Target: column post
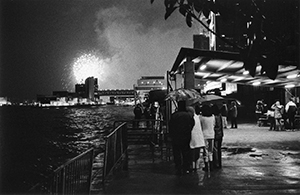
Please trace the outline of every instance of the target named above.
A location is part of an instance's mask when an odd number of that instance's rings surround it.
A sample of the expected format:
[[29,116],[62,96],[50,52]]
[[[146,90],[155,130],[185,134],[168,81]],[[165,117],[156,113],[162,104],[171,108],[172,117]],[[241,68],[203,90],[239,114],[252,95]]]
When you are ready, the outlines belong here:
[[195,87],[195,66],[194,62],[193,62],[191,57],[187,57],[187,60],[184,64],[184,88],[187,89],[194,89]]

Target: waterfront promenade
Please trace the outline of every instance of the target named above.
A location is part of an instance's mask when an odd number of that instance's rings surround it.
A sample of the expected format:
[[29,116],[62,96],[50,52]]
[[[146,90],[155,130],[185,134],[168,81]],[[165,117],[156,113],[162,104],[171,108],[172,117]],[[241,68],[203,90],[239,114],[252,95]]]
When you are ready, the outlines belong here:
[[99,191],[93,191],[92,194],[252,194],[300,194],[300,131],[281,131],[279,132],[269,131],[267,127],[259,127],[255,124],[244,123],[239,125],[238,129],[225,129],[225,133],[222,158],[223,160],[223,168],[212,172],[210,174],[206,173],[200,169],[196,172],[181,176],[176,176],[175,174],[173,161],[168,161],[165,157],[161,160],[159,151],[156,152],[157,155],[153,164],[149,147],[131,146],[129,152],[129,164],[128,171],[123,171],[117,174],[111,181],[107,182],[104,188]]

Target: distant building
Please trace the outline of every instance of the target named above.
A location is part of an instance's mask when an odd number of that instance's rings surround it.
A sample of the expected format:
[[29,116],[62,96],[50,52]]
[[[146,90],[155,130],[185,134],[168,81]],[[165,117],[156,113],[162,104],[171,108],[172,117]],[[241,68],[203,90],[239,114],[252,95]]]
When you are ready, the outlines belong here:
[[67,91],[53,91],[52,95],[56,97],[69,97],[70,95],[71,94]]
[[7,97],[0,97],[0,106],[7,105],[11,105],[11,103],[12,102],[8,101]]
[[137,86],[135,86],[135,89],[138,90],[147,90],[162,89],[166,88],[166,84],[165,77],[163,76],[144,76],[137,80]]
[[41,104],[49,104],[52,102],[50,101],[55,101],[58,99],[54,96],[41,95],[37,95],[37,102],[39,102]]
[[144,99],[148,98],[150,90],[161,90],[166,89],[166,80],[164,76],[142,76],[141,78],[137,80],[137,85],[134,85],[134,89],[136,92],[137,96],[136,98],[141,100],[139,101],[144,101]]
[[98,83],[98,79],[93,77],[88,77],[85,81],[85,83],[83,84],[76,84],[75,87],[75,95],[76,93],[78,97],[85,98],[92,100],[94,100],[97,95],[97,92],[99,88]]
[[98,84],[98,79],[93,77],[89,77],[85,80],[85,84],[76,84],[75,87],[75,92],[61,91],[54,91],[53,90],[52,95],[37,95],[37,101],[40,105],[47,106],[67,106],[81,104],[90,104],[99,103]]
[[85,89],[85,84],[76,84],[75,87],[75,92],[78,96],[79,97],[85,97],[86,94]]
[[85,81],[85,87],[86,97],[91,100],[94,100],[95,98],[95,93],[98,89],[98,80],[93,77],[88,77]]

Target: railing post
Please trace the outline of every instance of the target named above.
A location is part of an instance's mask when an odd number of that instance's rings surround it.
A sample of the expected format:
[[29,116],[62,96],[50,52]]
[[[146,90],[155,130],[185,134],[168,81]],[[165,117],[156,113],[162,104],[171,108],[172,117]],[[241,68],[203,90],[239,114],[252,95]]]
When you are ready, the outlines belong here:
[[65,178],[65,174],[66,176],[65,171],[65,167],[63,167],[62,176],[62,187],[61,192],[62,190],[62,195],[66,194],[65,193],[65,181],[66,183]]
[[104,137],[105,143],[105,148],[104,155],[104,159],[103,163],[104,163],[103,167],[102,182],[104,185],[106,174],[107,165],[108,149],[108,141],[109,141],[107,136]]
[[125,153],[125,158],[124,162],[125,161],[123,165],[123,170],[128,170],[128,149],[127,134],[127,124],[123,126],[122,129],[122,142],[123,148],[122,152]]
[[88,181],[87,190],[89,195],[90,193],[91,186],[92,176],[93,165],[94,157],[94,148],[91,152],[90,157],[89,161],[90,159],[90,166],[89,164],[90,169],[88,177]]

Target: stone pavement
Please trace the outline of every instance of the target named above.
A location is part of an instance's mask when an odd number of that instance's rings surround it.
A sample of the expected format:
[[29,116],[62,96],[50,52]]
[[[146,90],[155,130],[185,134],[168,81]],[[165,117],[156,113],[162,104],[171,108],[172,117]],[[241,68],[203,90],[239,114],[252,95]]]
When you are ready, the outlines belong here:
[[[223,159],[223,168],[218,170],[213,171],[209,174],[199,169],[195,172],[180,176],[176,176],[173,162],[161,158],[159,151],[156,152],[155,162],[152,163],[151,153],[148,147],[135,146],[130,148],[129,155],[129,166],[128,171],[123,171],[119,173],[110,181],[104,187],[100,194],[248,194],[300,194],[300,131],[290,132],[271,132],[266,128],[259,128],[249,125],[240,125],[239,129],[225,129],[225,135],[226,139],[224,139],[222,159]],[[241,136],[248,136],[253,135],[253,140],[248,139],[241,142]],[[262,141],[269,142],[260,144],[256,139],[261,137]],[[269,136],[265,139],[261,136]]]

